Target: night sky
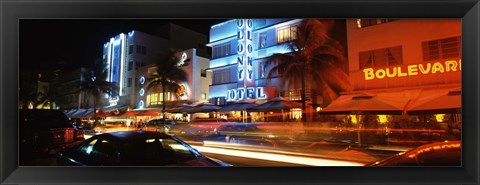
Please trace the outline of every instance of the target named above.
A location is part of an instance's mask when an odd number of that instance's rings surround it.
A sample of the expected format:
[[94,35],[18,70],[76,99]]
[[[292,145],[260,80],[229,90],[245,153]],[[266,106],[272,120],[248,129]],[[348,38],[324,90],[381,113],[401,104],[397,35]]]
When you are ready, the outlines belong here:
[[220,19],[122,19],[21,19],[19,30],[19,63],[20,69],[51,69],[57,67],[59,62],[63,61],[66,65],[61,68],[70,69],[91,65],[96,58],[101,58],[103,50],[103,44],[108,41],[112,37],[122,33],[127,33],[132,30],[137,30],[154,35],[161,26],[170,22],[193,30],[204,34],[208,37],[210,26],[217,23],[225,21]]

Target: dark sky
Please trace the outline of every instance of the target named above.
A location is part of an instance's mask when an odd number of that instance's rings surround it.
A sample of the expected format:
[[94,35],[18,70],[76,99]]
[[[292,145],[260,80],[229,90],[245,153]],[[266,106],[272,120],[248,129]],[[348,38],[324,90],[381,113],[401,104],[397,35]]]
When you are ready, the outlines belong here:
[[117,19],[20,19],[19,44],[19,59],[21,69],[50,69],[56,66],[58,62],[64,61],[68,69],[78,68],[77,67],[90,65],[95,59],[102,57],[103,48],[103,44],[108,41],[112,37],[122,33],[126,33],[132,30],[138,30],[147,33],[154,34],[158,28],[165,24],[170,22],[193,30],[204,34],[208,37],[209,30],[211,25],[225,21],[220,19]]

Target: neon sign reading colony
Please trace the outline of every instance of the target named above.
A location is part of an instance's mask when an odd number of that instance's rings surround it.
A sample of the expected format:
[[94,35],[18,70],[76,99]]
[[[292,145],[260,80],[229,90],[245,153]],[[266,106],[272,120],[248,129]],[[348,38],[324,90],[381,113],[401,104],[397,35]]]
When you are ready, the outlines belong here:
[[450,60],[443,63],[439,62],[422,64],[408,65],[406,70],[401,66],[397,67],[380,69],[366,68],[363,71],[365,76],[365,80],[382,79],[386,77],[390,78],[399,77],[411,76],[431,74],[449,72],[453,72],[461,69],[461,60],[457,61],[453,60]]

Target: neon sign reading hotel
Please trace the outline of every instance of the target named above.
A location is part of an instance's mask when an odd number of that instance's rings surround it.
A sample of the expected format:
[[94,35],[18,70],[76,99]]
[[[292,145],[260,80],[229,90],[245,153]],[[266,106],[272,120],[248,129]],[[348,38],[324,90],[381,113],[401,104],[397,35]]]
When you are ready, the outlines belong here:
[[423,75],[450,72],[461,71],[461,60],[457,61],[453,60],[448,60],[450,61],[430,63],[410,65],[406,66],[406,69],[401,67],[405,67],[405,66],[401,66],[390,68],[377,69],[369,68],[365,68],[363,71],[365,76],[365,80],[381,79],[388,78],[392,78],[410,76]]

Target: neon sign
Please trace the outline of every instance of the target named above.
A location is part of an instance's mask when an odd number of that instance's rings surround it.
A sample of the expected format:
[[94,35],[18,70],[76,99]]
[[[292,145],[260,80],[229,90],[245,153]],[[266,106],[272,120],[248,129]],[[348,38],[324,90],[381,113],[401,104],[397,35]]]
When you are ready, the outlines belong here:
[[226,101],[232,101],[248,99],[266,99],[267,97],[267,95],[265,93],[264,87],[249,87],[245,88],[239,88],[235,89],[227,90]]
[[187,54],[185,53],[183,53],[180,60],[177,65],[178,66],[180,67],[186,65],[185,62],[187,59]]
[[443,63],[439,62],[422,64],[408,65],[406,70],[401,66],[390,68],[381,69],[365,68],[363,71],[365,76],[365,80],[382,79],[386,77],[390,78],[410,76],[423,75],[450,72],[461,71],[461,60],[457,61],[454,60],[450,60]]

